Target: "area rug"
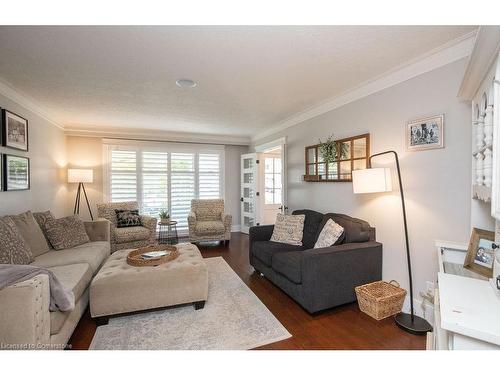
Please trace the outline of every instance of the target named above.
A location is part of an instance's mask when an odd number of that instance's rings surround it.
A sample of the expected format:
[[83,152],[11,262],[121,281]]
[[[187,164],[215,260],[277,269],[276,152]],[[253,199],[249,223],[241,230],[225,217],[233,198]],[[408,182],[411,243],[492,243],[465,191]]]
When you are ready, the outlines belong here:
[[208,299],[203,309],[197,310],[191,305],[109,319],[109,324],[98,327],[90,347],[94,350],[139,350],[143,349],[200,350],[250,349],[289,338],[291,335],[221,257],[205,259],[209,273],[209,290]]

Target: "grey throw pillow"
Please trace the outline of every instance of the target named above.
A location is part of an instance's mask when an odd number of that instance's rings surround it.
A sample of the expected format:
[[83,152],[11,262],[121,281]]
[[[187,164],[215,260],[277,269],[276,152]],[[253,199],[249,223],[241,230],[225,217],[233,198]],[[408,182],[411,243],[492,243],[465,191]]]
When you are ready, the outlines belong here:
[[48,219],[45,224],[45,229],[50,242],[55,250],[61,250],[71,248],[86,243],[91,242],[86,232],[84,224],[80,217],[76,215],[71,216],[58,219]]
[[0,217],[0,264],[30,264],[33,260],[33,256],[28,246],[19,232],[13,221],[8,217]]
[[42,212],[37,212],[33,213],[33,215],[36,221],[40,227],[43,233],[47,243],[49,249],[53,249],[53,247],[50,242],[47,235],[45,228],[45,223],[48,221],[46,220],[55,219],[54,215],[49,211],[46,211]]
[[27,212],[17,215],[13,215],[9,216],[16,226],[19,232],[27,244],[30,250],[34,257],[44,254],[50,250],[44,235],[40,227],[31,212],[27,210]]
[[141,218],[140,217],[139,212],[137,209],[129,210],[117,209],[115,210],[117,221],[117,226],[118,228],[129,227],[142,226]]

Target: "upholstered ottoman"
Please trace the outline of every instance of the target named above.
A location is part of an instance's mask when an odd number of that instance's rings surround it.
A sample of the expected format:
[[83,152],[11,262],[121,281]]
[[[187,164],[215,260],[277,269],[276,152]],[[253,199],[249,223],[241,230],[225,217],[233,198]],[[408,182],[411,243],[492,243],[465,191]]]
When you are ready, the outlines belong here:
[[196,245],[186,243],[177,245],[180,255],[174,260],[157,266],[145,267],[136,267],[128,265],[126,261],[127,254],[133,249],[116,251],[107,260],[93,280],[90,287],[90,305],[91,317],[98,318],[98,323],[105,324],[108,316],[189,303],[193,303],[196,309],[203,308],[208,295],[208,274],[207,267]]

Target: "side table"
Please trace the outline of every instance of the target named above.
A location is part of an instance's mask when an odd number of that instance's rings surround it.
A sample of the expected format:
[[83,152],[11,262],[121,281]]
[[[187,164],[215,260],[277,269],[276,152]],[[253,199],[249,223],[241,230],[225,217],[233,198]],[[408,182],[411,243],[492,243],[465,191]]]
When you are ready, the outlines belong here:
[[178,244],[177,221],[171,221],[165,222],[159,222],[158,225],[159,229],[158,230],[158,243],[162,244],[166,244],[173,245]]

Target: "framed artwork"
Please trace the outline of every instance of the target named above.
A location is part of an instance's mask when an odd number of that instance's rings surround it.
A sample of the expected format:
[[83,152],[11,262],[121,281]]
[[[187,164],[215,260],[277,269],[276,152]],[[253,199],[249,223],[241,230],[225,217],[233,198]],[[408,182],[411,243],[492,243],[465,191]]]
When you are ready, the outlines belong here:
[[495,254],[494,253],[496,246],[494,242],[495,238],[494,232],[473,228],[466,257],[464,263],[464,267],[474,272],[482,275],[488,278],[492,278],[494,258]]
[[3,154],[0,153],[0,192],[3,191],[4,187],[3,179],[4,173],[3,169],[4,167],[3,158]]
[[406,151],[414,151],[434,149],[444,147],[444,114],[436,116],[418,119],[407,123],[405,129],[405,133]]
[[18,156],[5,154],[3,157],[3,185],[5,191],[11,191],[26,190],[30,189],[30,163],[29,158],[25,157]]
[[2,123],[2,145],[6,147],[24,151],[28,151],[28,121],[20,116],[9,111],[5,109],[2,109],[2,115],[1,113]]

